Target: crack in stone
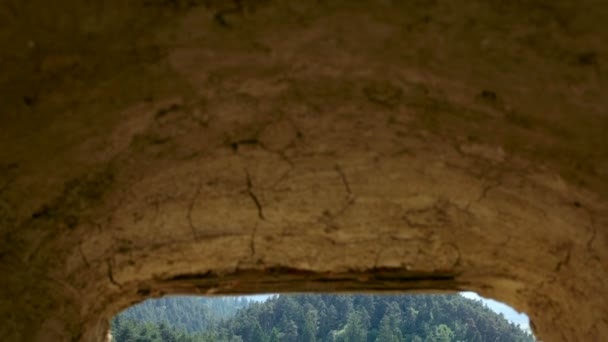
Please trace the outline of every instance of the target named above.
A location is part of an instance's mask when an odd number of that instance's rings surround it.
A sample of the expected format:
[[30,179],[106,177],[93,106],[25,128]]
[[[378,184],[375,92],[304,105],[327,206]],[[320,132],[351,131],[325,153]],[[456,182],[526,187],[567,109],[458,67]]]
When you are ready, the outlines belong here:
[[333,221],[343,215],[347,210],[351,206],[355,203],[355,198],[350,195],[345,204],[338,210],[336,214],[332,214],[328,209],[323,212],[323,216],[317,221],[325,226],[325,232],[333,231],[339,228],[333,224]]
[[[482,164],[478,167],[482,169],[482,173],[471,173],[471,166],[467,167],[463,167],[452,163],[445,163],[450,167],[460,170],[475,177],[481,178],[483,180],[491,182],[483,187],[481,192],[477,199],[469,201],[464,208],[469,211],[470,206],[475,203],[479,203],[485,199],[490,191],[503,185],[502,184],[501,173],[507,172],[507,170],[512,171],[516,171],[507,169],[510,160],[508,156],[505,157],[505,160],[500,163],[502,169],[498,171],[491,161],[486,158],[473,154],[465,152],[459,144],[455,145],[452,145],[457,154],[464,159],[468,159],[480,164]],[[518,171],[524,173],[528,173],[528,166]],[[487,175],[497,171],[499,174],[495,174],[491,177],[487,177]]]
[[563,259],[558,262],[555,267],[554,272],[560,272],[563,266],[567,266],[569,264],[571,255],[572,247],[573,246],[569,244],[567,248],[566,249],[566,254]]
[[232,149],[235,153],[238,153],[239,148],[242,144],[243,145],[261,146],[260,142],[257,138],[254,138],[250,139],[244,139],[236,141],[231,142],[230,145]]
[[[256,135],[252,138],[236,140],[228,143],[235,153],[239,153],[239,146],[244,145],[256,146],[268,153],[277,155],[280,159],[287,163],[292,169],[294,165],[292,160],[286,155],[285,150],[293,147],[295,141],[297,137],[292,140],[287,146],[281,149],[274,149],[270,148],[263,143],[258,136],[261,132],[257,132]],[[263,131],[267,127],[271,125],[271,123],[260,130]],[[283,119],[283,114],[282,114],[277,122]]]
[[273,151],[273,150],[266,148],[262,143],[262,148],[266,150],[267,151],[275,153],[284,161],[290,166],[290,169],[294,167],[293,161],[285,154],[284,150],[277,151]]
[[347,178],[345,174],[339,165],[335,165],[335,169],[339,175],[346,190],[346,192],[350,195],[348,196],[352,195],[352,192]]
[[485,187],[484,188],[482,192],[476,201],[476,202],[480,202],[481,201],[486,197],[489,191],[496,187],[500,186],[500,182],[498,180],[495,184],[489,185]]
[[456,259],[451,267],[453,269],[454,269],[460,266],[461,261],[462,257],[461,252],[457,245],[454,243],[448,243],[447,246],[451,246],[456,252],[457,256]]
[[285,154],[284,149],[278,150],[274,150],[268,147],[261,141],[257,138],[234,141],[234,142],[229,143],[233,151],[238,154],[240,145],[249,145],[256,146],[260,148],[267,153],[276,155],[282,160],[289,166],[288,170],[281,175],[278,180],[273,183],[269,188],[272,190],[285,178],[287,177],[294,167],[294,162]]
[[587,211],[589,218],[591,231],[591,235],[586,244],[586,246],[589,251],[592,249],[592,245],[594,242],[597,234],[597,230],[595,226],[595,221],[593,216],[591,212]]
[[247,193],[254,203],[257,209],[259,219],[263,220],[264,221],[266,220],[263,213],[263,209],[261,204],[258,198],[252,189],[253,189],[252,181],[249,172],[245,169],[246,177]]
[[271,190],[276,190],[277,185],[281,183],[284,179],[288,177],[291,172],[294,168],[294,164],[281,149],[281,151],[273,151],[267,148],[262,144],[260,144],[261,148],[267,152],[277,154],[280,158],[282,160],[288,165],[288,169],[279,176],[276,181],[272,182],[274,183],[267,188]]
[[469,210],[471,205],[475,203],[479,203],[484,200],[490,191],[497,188],[503,184],[500,180],[496,180],[489,184],[484,186],[481,192],[478,197],[474,200],[468,201],[470,202],[466,204],[465,209],[465,210]]
[[277,150],[272,149],[266,146],[262,141],[256,140],[256,145],[260,147],[260,148],[268,153],[277,155],[277,156],[291,167],[292,169],[294,165],[292,160],[286,155],[284,150],[290,148],[293,143],[288,144],[285,148]]
[[325,225],[327,231],[336,230],[337,228],[332,223],[335,219],[343,215],[348,209],[351,206],[355,203],[355,197],[352,192],[348,181],[344,173],[338,164],[335,167],[336,172],[339,174],[348,196],[347,197],[345,202],[339,210],[333,215],[328,209],[323,212],[323,217],[318,221]]
[[258,222],[257,224],[257,221],[252,230],[250,242],[250,254],[252,261],[256,253],[255,244],[255,240],[257,232]]
[[355,203],[355,198],[351,196],[349,196],[349,197],[344,205],[340,209],[332,218],[334,219],[341,216],[345,213],[347,209]]
[[85,254],[84,253],[82,249],[82,245],[79,245],[78,248],[80,254],[83,261],[87,268],[90,268],[90,264],[87,259]]
[[407,211],[403,216],[402,218],[405,222],[408,227],[415,228],[416,226],[411,221],[408,216],[408,215]]
[[111,283],[119,288],[122,288],[122,284],[121,286],[118,282],[116,282],[113,276],[112,265],[110,261],[110,259],[106,259],[107,269],[107,274],[108,278]]
[[192,217],[192,212],[194,208],[194,206],[200,194],[202,187],[202,183],[199,179],[199,181],[197,185],[195,193],[192,198],[190,202],[188,207],[187,218],[192,235],[194,240],[197,240],[197,230],[193,222]]
[[578,202],[576,202],[575,206],[580,209],[584,210],[588,217],[589,223],[589,227],[588,231],[590,231],[590,237],[587,239],[585,247],[588,253],[591,255],[590,258],[599,261],[599,257],[593,250],[593,244],[597,236],[597,229],[594,216],[590,208],[587,207]]
[[594,224],[592,222],[591,227],[591,235],[586,244],[586,247],[590,252],[593,247],[592,246],[596,238],[597,234],[597,229],[596,229]]
[[[429,207],[421,209],[407,210],[403,214],[402,218],[410,228],[423,228],[434,227],[442,225],[446,225],[450,223],[450,218],[446,211],[442,206],[450,203],[439,200]],[[427,221],[424,216],[421,217],[425,222],[413,222],[410,216],[415,215],[425,215],[429,213],[432,220],[431,222],[426,222]]]
[[227,28],[231,28],[233,25],[229,23],[226,17],[230,15],[243,15],[244,11],[244,7],[242,1],[244,0],[233,0],[233,7],[224,9],[221,9],[216,12],[214,16],[214,20],[222,27]]

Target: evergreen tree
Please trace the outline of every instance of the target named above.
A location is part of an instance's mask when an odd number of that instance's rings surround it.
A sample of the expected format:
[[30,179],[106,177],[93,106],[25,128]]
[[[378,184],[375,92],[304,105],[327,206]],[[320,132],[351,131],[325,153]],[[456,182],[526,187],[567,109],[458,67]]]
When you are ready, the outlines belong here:
[[158,326],[160,337],[163,342],[177,342],[177,337],[176,337],[174,332],[170,330],[170,329],[165,322],[161,322]]
[[351,311],[348,317],[347,324],[344,331],[345,341],[350,342],[363,342],[367,341],[367,330],[364,325],[360,312],[355,311]]
[[378,335],[375,341],[378,342],[402,342],[403,340],[402,335],[401,337],[401,332],[397,326],[395,326],[394,321],[391,317],[389,313],[386,313],[380,322],[380,327]]
[[298,340],[298,328],[296,324],[293,320],[287,318],[284,314],[280,323],[280,329],[283,333],[283,341],[288,342],[297,342]]
[[433,341],[440,342],[451,342],[454,337],[454,333],[453,332],[448,326],[444,324],[439,324],[441,325],[436,326],[432,335],[433,339]]
[[305,315],[305,321],[300,338],[300,342],[316,342],[316,338],[318,319],[318,313],[311,304],[306,304],[307,311]]
[[272,329],[270,336],[269,342],[279,342],[283,341],[284,334],[282,333],[281,333],[279,329],[275,327],[275,328]]

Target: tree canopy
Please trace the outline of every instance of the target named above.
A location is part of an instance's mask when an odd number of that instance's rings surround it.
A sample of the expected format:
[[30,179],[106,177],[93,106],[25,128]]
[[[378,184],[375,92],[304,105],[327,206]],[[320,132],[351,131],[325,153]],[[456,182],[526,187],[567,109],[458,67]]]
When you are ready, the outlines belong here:
[[304,294],[274,296],[263,302],[249,301],[243,297],[221,298],[173,297],[147,301],[120,314],[112,322],[113,339],[117,342],[203,342],[212,341],[231,342],[244,341],[277,342],[430,342],[459,342],[505,341],[522,342],[534,341],[534,337],[500,315],[493,312],[480,301],[473,300],[457,295],[329,295]]

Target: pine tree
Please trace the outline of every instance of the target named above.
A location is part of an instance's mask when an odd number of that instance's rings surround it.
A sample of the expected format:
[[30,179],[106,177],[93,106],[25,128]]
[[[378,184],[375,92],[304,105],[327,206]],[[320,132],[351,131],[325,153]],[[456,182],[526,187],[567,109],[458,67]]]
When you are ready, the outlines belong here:
[[362,320],[361,313],[356,311],[352,311],[348,317],[347,324],[345,330],[345,340],[348,342],[367,342],[367,329],[365,329],[364,325]]
[[391,317],[389,313],[385,314],[380,323],[380,327],[378,335],[375,341],[378,342],[401,342],[402,340],[401,331],[394,325],[394,321]]
[[317,320],[316,315],[316,311],[307,311],[304,325],[302,328],[302,332],[299,340],[302,342],[316,342]]
[[441,325],[436,326],[433,332],[432,337],[432,341],[437,342],[451,342],[454,337],[454,333],[453,332],[448,326],[444,324],[439,324]]
[[161,322],[158,326],[160,337],[163,342],[177,342],[177,339],[173,331],[170,330],[170,329],[165,322]]

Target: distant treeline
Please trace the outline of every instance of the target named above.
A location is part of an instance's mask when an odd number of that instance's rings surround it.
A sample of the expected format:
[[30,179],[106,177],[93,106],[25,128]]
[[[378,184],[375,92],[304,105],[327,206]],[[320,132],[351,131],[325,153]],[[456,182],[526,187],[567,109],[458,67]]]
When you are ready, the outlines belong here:
[[246,341],[259,342],[403,342],[455,342],[459,341],[474,342],[512,342],[535,341],[533,337],[488,308],[480,302],[457,295],[279,295],[262,302],[250,301],[243,297],[204,298],[198,297],[171,297],[147,301],[120,314],[112,322],[113,342],[205,342],[209,341],[232,342]]

